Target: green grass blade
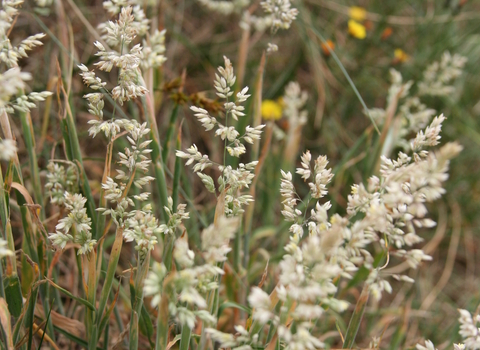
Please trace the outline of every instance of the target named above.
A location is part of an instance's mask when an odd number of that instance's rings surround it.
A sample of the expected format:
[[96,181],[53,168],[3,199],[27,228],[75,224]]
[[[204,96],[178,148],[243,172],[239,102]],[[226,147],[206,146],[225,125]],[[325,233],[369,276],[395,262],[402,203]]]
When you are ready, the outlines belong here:
[[123,227],[118,227],[116,233],[115,239],[110,256],[106,276],[104,281],[102,290],[99,302],[99,306],[97,312],[97,323],[99,326],[110,294],[115,273],[118,263],[123,243]]
[[172,111],[170,118],[169,124],[165,138],[164,144],[162,152],[162,159],[164,163],[166,163],[170,148],[172,139],[172,136],[174,132],[178,113],[179,106],[176,102],[175,105]]
[[52,286],[71,298],[83,305],[87,307],[89,309],[93,311],[96,311],[95,307],[93,304],[86,300],[82,298],[76,296],[72,294],[72,293],[58,285],[54,282],[48,279],[46,279]]
[[47,325],[50,319],[51,311],[51,306],[50,306],[46,321],[44,330],[43,331],[41,339],[37,349],[40,350],[46,333],[47,327]]
[[[173,178],[172,195],[173,205],[173,209],[176,210],[178,203],[179,188],[182,169],[181,159],[179,157],[175,157],[174,174]],[[177,137],[176,145],[176,149],[181,149],[181,126],[180,126]]]
[[179,350],[188,350],[190,345],[190,340],[192,331],[188,325],[183,325],[182,328]]
[[[33,126],[31,118],[30,113],[26,113],[22,112],[20,116],[23,137],[28,155],[29,161],[30,170],[33,184],[34,196],[35,203],[39,204],[43,207],[44,204],[42,191],[43,187],[40,178],[37,158]],[[40,217],[43,221],[45,218],[45,211],[41,209],[40,213]]]
[[[76,343],[76,344],[81,346],[84,348],[88,349],[88,342],[76,336],[61,328],[57,326],[54,326],[55,330],[64,335],[69,339]],[[97,346],[93,348],[96,350],[101,350],[103,349]]]
[[368,300],[369,294],[369,289],[366,283],[358,300],[353,314],[350,320],[350,322],[346,332],[343,347],[343,349],[351,349],[355,343],[355,339],[359,329]]

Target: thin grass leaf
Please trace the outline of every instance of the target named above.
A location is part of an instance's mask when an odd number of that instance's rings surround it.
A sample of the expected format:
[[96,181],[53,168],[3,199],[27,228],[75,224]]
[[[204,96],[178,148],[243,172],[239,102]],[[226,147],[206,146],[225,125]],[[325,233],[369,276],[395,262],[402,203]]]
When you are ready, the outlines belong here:
[[[180,180],[182,169],[181,158],[177,157],[175,157],[174,172],[173,179],[172,192],[173,208],[175,211],[178,205],[178,199]],[[183,119],[179,126],[176,143],[176,148],[177,150],[181,149],[182,131]]]
[[352,315],[346,332],[345,337],[344,343],[342,349],[351,349],[354,345],[355,341],[365,310],[368,301],[369,293],[369,289],[367,283],[365,285],[355,307],[353,315]]
[[[76,344],[81,346],[86,349],[90,348],[89,347],[88,342],[68,332],[60,327],[56,326],[54,326],[55,330],[64,335],[69,339],[76,343]],[[98,350],[102,350],[103,349],[97,346],[92,349]]]
[[116,305],[118,298],[120,290],[120,287],[118,287],[113,300],[111,304],[108,309],[107,309],[100,322],[99,329],[98,327],[98,332],[100,335],[103,331],[103,330],[108,328],[108,324],[109,322],[110,316]]
[[187,325],[183,325],[181,334],[179,350],[188,350],[190,347],[190,340],[192,332],[191,328]]
[[110,256],[106,276],[104,281],[97,311],[97,324],[99,325],[103,316],[104,311],[111,291],[112,284],[120,255],[123,242],[123,227],[118,227],[116,231],[115,239]]
[[135,290],[134,301],[132,304],[132,318],[130,322],[130,349],[134,350],[138,349],[139,325],[139,315],[141,314],[143,305],[143,283],[145,279],[149,269],[150,253],[147,253],[146,257],[142,263],[139,259],[139,265],[137,268],[135,281],[134,288]]
[[42,336],[40,342],[38,346],[38,350],[40,350],[44,339],[45,338],[47,325],[50,319],[51,311],[52,310],[51,306],[50,306],[46,321],[44,321],[45,325]]
[[5,337],[6,345],[8,349],[13,349],[14,347],[12,330],[11,325],[11,316],[9,312],[9,308],[6,302],[3,298],[0,298],[0,324],[4,333]]
[[89,309],[95,312],[96,310],[94,305],[88,301],[82,298],[76,296],[72,294],[72,293],[58,285],[54,282],[51,280],[47,278],[45,278],[45,282],[46,281],[55,288],[57,289],[71,298],[85,306]]

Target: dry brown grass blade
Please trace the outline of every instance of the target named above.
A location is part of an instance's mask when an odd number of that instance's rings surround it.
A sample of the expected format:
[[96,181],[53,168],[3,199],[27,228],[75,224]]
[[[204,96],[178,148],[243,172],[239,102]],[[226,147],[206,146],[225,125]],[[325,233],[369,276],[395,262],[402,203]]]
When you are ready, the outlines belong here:
[[114,344],[111,348],[111,350],[118,350],[123,349],[124,341],[126,337],[129,332],[130,331],[128,327],[123,331],[123,332],[119,334]]
[[[53,310],[51,310],[50,317],[52,324],[62,329],[75,336],[83,339],[85,336],[85,325],[77,320],[69,318],[60,314]],[[35,311],[35,316],[40,317],[38,318],[45,319],[43,307],[41,304],[37,304]]]
[[259,288],[262,288],[265,282],[268,275],[268,271],[269,261],[268,259],[265,267],[264,272],[260,281],[258,285]]
[[181,339],[177,337],[175,338],[171,341],[168,344],[166,348],[166,350],[169,350]]
[[238,59],[237,72],[237,87],[236,92],[242,88],[245,72],[246,63],[248,55],[249,47],[250,34],[250,30],[248,28],[242,30],[242,35],[239,47]]
[[[37,153],[41,153],[40,152],[43,148],[45,141],[47,137],[49,122],[50,111],[52,105],[53,95],[46,97],[44,107],[43,120],[41,130],[41,135],[36,147]],[[47,84],[46,91],[53,91],[57,83],[58,77],[54,76],[49,79]]]
[[276,333],[270,342],[266,349],[267,350],[275,350],[278,336],[277,333]]
[[217,202],[215,211],[214,222],[215,227],[218,228],[219,221],[221,217],[225,215],[225,199],[227,191],[228,191],[228,187],[226,187],[217,198]]
[[28,190],[21,184],[17,182],[12,182],[11,184],[11,188],[13,188],[19,192],[24,198],[27,203],[24,205],[27,206],[31,213],[35,223],[41,230],[45,235],[47,232],[41,221],[39,217],[40,213],[40,211],[42,207],[34,202],[32,196],[30,195]]
[[5,334],[7,343],[6,345],[8,350],[13,350],[14,348],[12,334],[11,324],[10,319],[10,315],[6,301],[2,298],[0,298],[0,323]]
[[[34,322],[33,324],[33,329],[34,333],[38,333],[40,337],[44,337],[44,340],[48,342],[52,348],[56,350],[60,350],[60,349],[50,337],[48,334],[44,333],[41,326],[37,326]],[[46,321],[43,322],[46,323]]]
[[[263,83],[263,76],[265,68],[266,60],[266,54],[267,53],[263,52],[257,73],[257,78],[255,86],[254,106],[253,117],[253,128],[261,124],[261,120],[262,116],[261,112]],[[258,154],[259,147],[259,143],[257,142],[252,147],[254,155]]]

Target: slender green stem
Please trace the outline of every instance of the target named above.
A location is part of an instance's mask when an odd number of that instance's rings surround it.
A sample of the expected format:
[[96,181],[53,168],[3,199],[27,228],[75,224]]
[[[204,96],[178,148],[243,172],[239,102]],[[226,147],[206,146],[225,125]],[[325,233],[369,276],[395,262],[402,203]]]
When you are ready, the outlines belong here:
[[[179,157],[175,157],[174,173],[172,190],[173,210],[177,210],[176,209],[178,205],[178,197],[180,184],[181,172],[182,174],[181,160]],[[181,148],[181,130],[179,129],[178,135],[177,137],[176,148],[179,149]]]
[[0,260],[0,298],[6,299],[5,298],[4,288],[3,279],[3,268],[1,258]]
[[[88,261],[88,275],[87,280],[88,290],[87,299],[91,305],[95,305],[97,280],[96,267],[97,260],[96,257],[95,250],[91,251],[86,258]],[[96,332],[97,326],[95,323],[95,310],[87,310],[86,314],[87,328],[87,333],[89,337],[91,346],[89,347],[94,349],[96,346],[96,340],[97,336]]]
[[32,290],[29,302],[28,311],[27,309],[26,327],[28,327],[28,335],[27,350],[31,350],[33,341],[33,333],[34,313],[38,292],[38,287],[32,287]]
[[163,207],[169,203],[167,199],[168,195],[165,173],[165,168],[161,153],[161,146],[160,139],[152,105],[153,101],[149,101],[144,97],[142,97],[142,101],[144,108],[146,112],[147,122],[150,129],[150,137],[152,141],[152,163],[154,170],[156,181],[157,189],[160,196],[160,209],[161,219],[162,217],[166,222],[168,217]]
[[138,350],[139,324],[139,320],[143,304],[143,283],[149,269],[150,253],[147,253],[145,258],[141,263],[139,257],[138,262],[136,275],[134,289],[135,287],[135,297],[134,302],[132,306],[132,316],[130,324],[130,350]]
[[163,262],[168,271],[172,270],[171,269],[172,263],[172,254],[175,240],[175,236],[173,233],[172,235],[168,235],[167,241],[165,245],[164,246],[163,258]]
[[176,103],[172,111],[170,118],[169,124],[165,138],[165,140],[162,152],[162,157],[163,163],[166,163],[170,148],[172,136],[175,129],[175,125],[177,118],[179,105]]
[[97,310],[97,327],[100,323],[110,294],[115,273],[118,263],[123,242],[123,234],[124,226],[119,226],[121,227],[117,227],[115,239],[110,256],[108,265],[107,272],[100,297],[99,306]]
[[162,296],[159,307],[157,319],[157,330],[155,346],[155,350],[163,350],[167,348],[169,329],[168,325],[169,323],[169,310],[168,306],[169,302],[169,298],[172,291],[172,287],[171,285],[175,277],[174,274],[169,274],[163,283],[163,291]]

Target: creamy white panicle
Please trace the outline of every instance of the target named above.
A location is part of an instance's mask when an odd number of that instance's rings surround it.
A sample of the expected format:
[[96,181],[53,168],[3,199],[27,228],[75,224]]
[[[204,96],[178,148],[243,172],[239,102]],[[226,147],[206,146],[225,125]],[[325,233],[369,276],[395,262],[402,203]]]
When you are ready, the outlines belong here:
[[91,228],[91,220],[88,216],[85,206],[87,199],[80,194],[71,194],[65,191],[65,196],[64,205],[68,212],[68,215],[60,220],[56,226],[56,233],[50,234],[49,238],[55,246],[61,249],[64,249],[67,243],[73,243],[81,245],[78,251],[78,254],[84,254],[92,251],[96,243],[96,239],[92,239]]
[[[374,108],[369,110],[369,114],[380,126],[384,124],[387,117],[387,111],[389,107],[399,105],[395,112],[395,127],[391,129],[386,142],[382,151],[384,155],[389,156],[390,152],[397,147],[401,147],[406,151],[410,150],[412,142],[408,138],[412,134],[416,134],[426,128],[436,113],[435,109],[429,108],[420,101],[423,96],[439,96],[452,95],[455,89],[453,85],[462,72],[467,59],[457,54],[453,56],[449,53],[445,51],[440,62],[435,62],[428,67],[425,71],[423,80],[417,83],[418,90],[417,94],[412,93],[413,81],[404,82],[402,76],[398,71],[391,69],[390,72],[392,84],[389,89],[386,108]],[[439,119],[444,118],[441,115]],[[440,125],[441,121],[437,124]]]
[[460,317],[459,316],[460,327],[459,334],[464,338],[464,344],[456,344],[456,349],[472,349],[470,350],[480,349],[480,315],[476,315],[472,316],[469,311],[463,309],[459,309]]
[[[262,131],[265,125],[252,126],[248,125],[243,133],[232,126],[228,126],[229,118],[236,120],[245,116],[243,103],[249,98],[248,87],[245,87],[233,97],[234,93],[233,89],[236,79],[232,64],[228,58],[224,56],[224,66],[218,67],[218,72],[215,76],[214,85],[217,96],[224,100],[225,120],[225,125],[219,122],[217,118],[211,116],[206,109],[196,106],[191,107],[194,115],[207,131],[215,131],[215,136],[219,136],[221,140],[225,141],[225,150],[231,156],[238,158],[246,152],[245,144],[252,144],[260,140]],[[181,158],[187,159],[186,165],[194,164],[193,169],[199,176],[209,192],[216,193],[217,191],[214,180],[203,172],[210,167],[216,167],[222,174],[217,180],[219,192],[227,191],[225,198],[225,214],[230,217],[242,214],[243,206],[254,200],[250,195],[242,195],[240,191],[252,183],[254,176],[254,171],[257,161],[246,164],[240,163],[236,169],[212,162],[208,156],[199,152],[196,145],[192,145],[186,152],[177,150],[176,155]]]
[[79,189],[78,186],[78,171],[76,165],[73,163],[66,161],[65,162],[69,166],[66,168],[61,164],[52,161],[51,160],[47,166],[47,180],[45,187],[52,203],[61,206],[65,206],[65,192],[73,193],[77,193]]

